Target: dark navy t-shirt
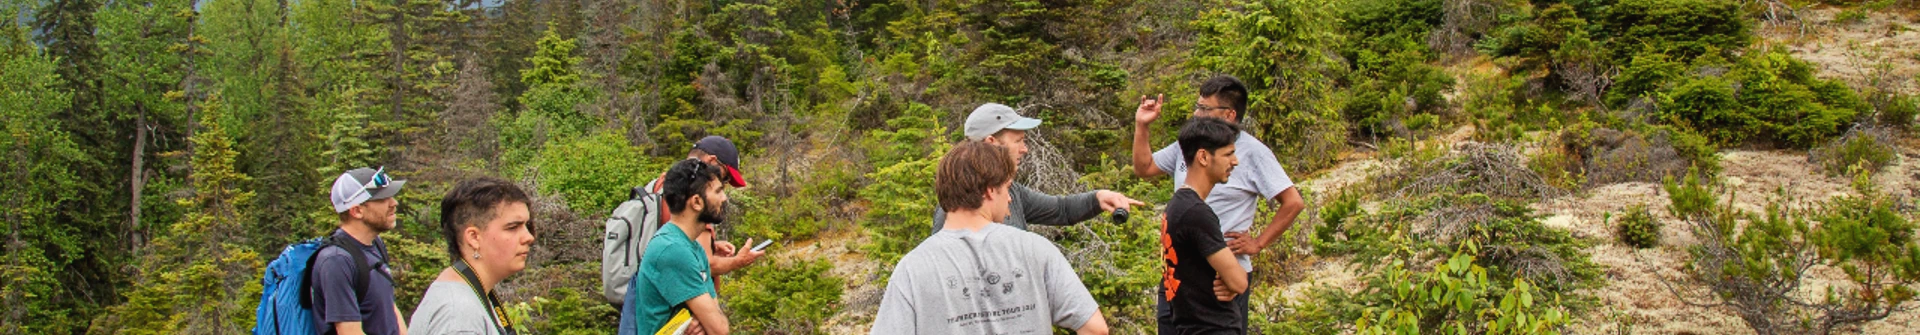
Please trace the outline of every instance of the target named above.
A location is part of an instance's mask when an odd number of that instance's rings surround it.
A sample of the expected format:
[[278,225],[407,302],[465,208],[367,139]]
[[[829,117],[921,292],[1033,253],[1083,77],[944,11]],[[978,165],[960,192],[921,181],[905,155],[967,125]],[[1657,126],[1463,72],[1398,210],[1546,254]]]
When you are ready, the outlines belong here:
[[[353,287],[355,260],[349,257],[347,250],[339,247],[324,247],[315,255],[316,259],[310,270],[314,297],[313,306],[321,335],[336,334],[334,324],[344,322],[360,322],[367,335],[397,335],[399,331],[399,321],[396,311],[393,284],[387,264],[381,260],[386,258],[373,245],[361,245],[369,270],[366,297],[357,296]],[[335,230],[333,235],[351,243],[359,243],[342,230]],[[375,244],[385,244],[376,237]]]

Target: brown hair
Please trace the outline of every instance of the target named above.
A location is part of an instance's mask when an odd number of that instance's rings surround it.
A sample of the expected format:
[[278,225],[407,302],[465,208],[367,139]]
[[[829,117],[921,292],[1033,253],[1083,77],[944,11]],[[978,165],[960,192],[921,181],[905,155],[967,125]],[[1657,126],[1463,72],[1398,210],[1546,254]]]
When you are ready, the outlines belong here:
[[976,209],[982,206],[985,194],[991,189],[1011,181],[1015,171],[1015,164],[1008,150],[1003,147],[979,141],[969,140],[956,145],[939,160],[935,177],[935,191],[939,206],[947,211]]

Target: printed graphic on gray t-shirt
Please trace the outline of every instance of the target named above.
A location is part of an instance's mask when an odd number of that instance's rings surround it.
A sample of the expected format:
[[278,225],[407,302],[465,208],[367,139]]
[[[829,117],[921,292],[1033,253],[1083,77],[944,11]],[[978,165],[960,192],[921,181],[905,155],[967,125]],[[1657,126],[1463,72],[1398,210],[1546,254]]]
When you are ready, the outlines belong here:
[[1082,327],[1098,310],[1098,305],[1058,248],[1043,237],[999,224],[993,224],[979,231],[945,230],[928,238],[899,261],[890,279],[871,333],[876,334],[1051,334],[1053,326],[1071,329]]
[[498,330],[481,300],[471,288],[463,282],[436,281],[431,283],[411,317],[410,323],[410,334],[429,335],[499,335]]
[[[1264,199],[1271,199],[1295,185],[1269,148],[1249,133],[1241,132],[1235,142],[1235,151],[1240,163],[1231,173],[1227,182],[1213,189],[1205,201],[1219,217],[1221,232],[1246,232],[1252,229],[1259,202]],[[1154,153],[1153,158],[1156,167],[1172,176],[1176,189],[1185,182],[1187,170],[1180,148],[1177,141]],[[1251,272],[1252,264],[1249,255],[1236,255],[1242,267]]]

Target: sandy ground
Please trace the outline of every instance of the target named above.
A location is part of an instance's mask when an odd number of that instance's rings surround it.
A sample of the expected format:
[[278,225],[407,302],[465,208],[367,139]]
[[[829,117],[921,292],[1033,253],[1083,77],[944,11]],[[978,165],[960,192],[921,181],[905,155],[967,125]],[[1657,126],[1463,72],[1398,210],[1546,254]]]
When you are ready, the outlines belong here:
[[[1691,233],[1664,208],[1669,199],[1659,185],[1651,183],[1621,183],[1592,189],[1585,193],[1544,201],[1533,206],[1546,217],[1545,224],[1600,242],[1587,250],[1595,263],[1603,267],[1604,287],[1585,291],[1600,300],[1601,305],[1572,326],[1573,333],[1586,334],[1753,334],[1743,322],[1726,310],[1689,306],[1671,292],[1661,278],[1680,279],[1686,258],[1685,248],[1696,243]],[[1832,197],[1854,194],[1847,179],[1826,176],[1808,163],[1804,152],[1735,150],[1721,153],[1723,172],[1720,180],[1727,189],[1742,196],[1733,199],[1735,208],[1750,211],[1763,210],[1767,202],[1781,199],[1805,205]],[[1639,251],[1616,243],[1610,224],[1601,221],[1610,213],[1616,215],[1637,204],[1645,204],[1656,219],[1666,223],[1662,228],[1663,246]],[[1909,148],[1903,158],[1875,179],[1876,184],[1888,189],[1911,189],[1915,185],[1913,150]],[[1905,312],[1865,326],[1860,331],[1867,334],[1909,334],[1920,325],[1920,312]],[[1819,292],[1830,286],[1840,284],[1843,277],[1832,268],[1819,267],[1812,270],[1805,293]]]
[[1899,10],[1868,11],[1866,18],[1858,21],[1842,22],[1834,20],[1842,10],[1825,6],[1808,11],[1804,21],[1784,20],[1774,24],[1761,19],[1755,30],[1767,43],[1778,43],[1795,56],[1813,63],[1825,77],[1842,79],[1857,87],[1861,87],[1874,77],[1886,78],[1884,87],[1909,94],[1920,92],[1920,84],[1910,79],[1920,74],[1920,29],[1907,11]]
[[885,287],[877,284],[881,270],[885,269],[882,264],[866,257],[858,250],[859,246],[868,243],[869,239],[857,226],[830,232],[817,239],[815,243],[802,247],[802,257],[832,259],[835,266],[828,274],[845,280],[845,285],[837,313],[829,317],[821,328],[827,334],[865,334],[869,331]]

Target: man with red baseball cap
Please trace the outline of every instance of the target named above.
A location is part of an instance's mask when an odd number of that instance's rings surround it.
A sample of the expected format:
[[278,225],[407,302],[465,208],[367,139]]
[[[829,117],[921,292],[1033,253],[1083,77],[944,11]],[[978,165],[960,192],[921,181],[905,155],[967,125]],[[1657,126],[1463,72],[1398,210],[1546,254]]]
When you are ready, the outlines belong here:
[[707,136],[696,142],[688,157],[700,160],[707,163],[724,167],[728,178],[726,182],[733,187],[739,188],[749,186],[744,180],[739,169],[739,152],[733,143],[728,138],[717,136]]

